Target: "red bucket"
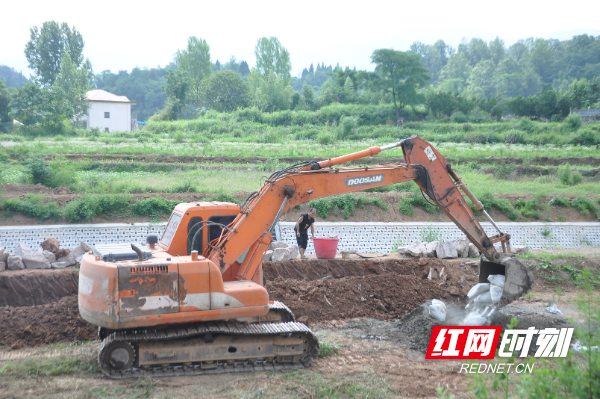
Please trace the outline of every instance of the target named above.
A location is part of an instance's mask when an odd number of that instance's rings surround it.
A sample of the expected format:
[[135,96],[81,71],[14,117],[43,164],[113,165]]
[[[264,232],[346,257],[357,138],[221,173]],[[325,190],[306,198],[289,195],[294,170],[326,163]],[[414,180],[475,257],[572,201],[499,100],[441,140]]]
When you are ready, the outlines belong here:
[[336,255],[339,238],[314,238],[313,241],[316,255],[318,259],[333,259]]

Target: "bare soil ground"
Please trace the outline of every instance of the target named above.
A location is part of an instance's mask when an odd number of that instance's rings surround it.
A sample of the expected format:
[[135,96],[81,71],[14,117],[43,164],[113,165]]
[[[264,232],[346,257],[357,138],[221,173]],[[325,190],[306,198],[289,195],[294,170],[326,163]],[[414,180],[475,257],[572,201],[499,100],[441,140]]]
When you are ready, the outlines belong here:
[[[466,260],[408,259],[386,257],[368,260],[318,260],[266,263],[264,267],[266,284],[272,299],[284,301],[295,313],[300,320],[308,323],[324,345],[335,349],[335,355],[318,359],[310,368],[297,371],[114,381],[103,378],[96,365],[99,343],[95,338],[97,328],[79,319],[74,271],[54,271],[6,272],[9,277],[23,282],[10,291],[21,297],[32,286],[33,303],[46,303],[35,306],[10,305],[0,309],[0,397],[13,398],[29,397],[72,398],[108,397],[141,397],[164,398],[198,396],[221,398],[256,397],[278,398],[365,397],[435,398],[438,385],[447,388],[458,398],[470,397],[468,377],[459,373],[461,361],[424,361],[424,354],[434,322],[426,316],[422,305],[432,298],[442,298],[453,307],[464,303],[466,290],[476,281],[477,266],[467,265]],[[560,327],[568,325],[568,319],[581,317],[572,301],[582,291],[574,285],[570,274],[561,266],[570,265],[578,270],[587,267],[597,272],[600,268],[600,249],[588,249],[586,258],[568,254],[552,260],[534,258],[522,260],[534,270],[536,285],[531,295],[504,308],[498,324],[506,324],[512,316],[521,319],[519,327]],[[424,277],[431,266],[448,274],[446,282],[431,282]],[[542,309],[554,302],[564,312],[563,316],[550,315]],[[53,300],[50,294],[70,290],[70,295]],[[54,286],[64,284],[64,289],[48,288],[38,282],[51,281]],[[50,273],[56,273],[60,277],[50,281]]]
[[[414,214],[410,216],[401,214],[398,210],[398,203],[401,197],[413,194],[400,192],[371,193],[361,192],[356,194],[380,199],[387,207],[387,211],[373,205],[367,205],[364,209],[355,209],[355,213],[345,220],[339,210],[333,210],[325,220],[317,216],[317,222],[447,222],[452,222],[443,212],[428,213],[419,207],[413,208]],[[27,193],[43,194],[46,202],[55,201],[61,206],[82,196],[63,187],[51,189],[41,185],[30,185],[24,186],[4,184],[0,186],[0,193],[6,198],[18,198],[25,199]],[[554,222],[558,221],[579,222],[598,222],[597,218],[592,213],[587,215],[582,214],[572,207],[550,207],[549,211],[543,211],[541,215],[543,221]],[[215,195],[214,193],[148,193],[144,194],[131,194],[134,198],[143,199],[159,196],[171,200],[186,202],[202,201]],[[41,222],[37,219],[29,218],[21,214],[17,214],[10,217],[0,217],[0,226],[31,225],[48,225],[66,222],[49,219]],[[151,222],[151,217],[132,216],[113,218],[97,217],[83,223],[130,223]],[[308,211],[308,207],[305,203],[300,210],[292,209],[281,215],[281,221],[296,221],[301,214]],[[507,199],[514,203],[520,198],[526,200],[534,197],[534,194],[502,194],[498,197]],[[512,222],[506,215],[493,208],[489,213],[497,222]],[[236,192],[231,194],[242,203],[248,196],[250,192]],[[561,195],[573,200],[577,195]],[[479,221],[488,221],[482,215]],[[166,222],[169,218],[162,218],[160,222]],[[589,196],[596,201],[597,195]]]

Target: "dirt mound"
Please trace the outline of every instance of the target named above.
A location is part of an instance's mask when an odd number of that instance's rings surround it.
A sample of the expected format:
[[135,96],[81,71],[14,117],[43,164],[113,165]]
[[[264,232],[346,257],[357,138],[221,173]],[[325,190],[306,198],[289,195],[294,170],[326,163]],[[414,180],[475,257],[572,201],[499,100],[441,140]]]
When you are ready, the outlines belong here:
[[426,276],[431,266],[440,269],[444,267],[444,261],[436,258],[426,259],[419,259],[381,258],[370,260],[343,260],[337,259],[323,260],[295,260],[280,262],[263,262],[263,272],[266,280],[284,279],[315,280],[326,278],[333,278],[338,279],[344,277],[356,276],[379,275],[389,273],[418,276]]
[[97,327],[86,322],[79,316],[77,296],[70,296],[53,303],[39,306],[21,307],[6,307],[0,310],[0,345],[5,345],[16,349],[22,346],[38,346],[45,343],[67,342],[97,339]]
[[310,281],[288,280],[268,282],[266,286],[271,299],[284,302],[294,313],[300,321],[311,323],[337,319],[365,317],[387,320],[401,317],[415,307],[428,299],[437,298],[446,298],[450,296],[447,290],[428,280],[410,275],[402,275],[389,273],[384,275],[348,277],[341,279]]
[[77,294],[78,288],[78,272],[73,270],[65,269],[67,270],[26,270],[15,272],[0,273],[0,306],[7,306],[18,307],[40,305],[51,303],[56,301],[63,297]]

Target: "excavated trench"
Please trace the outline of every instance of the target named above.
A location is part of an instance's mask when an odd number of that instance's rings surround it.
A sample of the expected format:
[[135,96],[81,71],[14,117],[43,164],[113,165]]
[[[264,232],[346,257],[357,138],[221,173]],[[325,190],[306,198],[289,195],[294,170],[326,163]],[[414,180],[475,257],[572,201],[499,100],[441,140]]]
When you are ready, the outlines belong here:
[[[398,319],[426,301],[434,298],[452,302],[464,301],[467,291],[476,282],[477,266],[463,266],[460,261],[445,261],[425,258],[415,259],[381,258],[366,260],[313,260],[264,263],[265,284],[271,299],[284,302],[294,313],[299,320],[307,324],[362,317],[381,320]],[[3,301],[0,311],[0,345],[16,348],[23,346],[35,346],[47,343],[96,339],[97,327],[86,322],[80,318],[77,303],[78,274],[75,270],[45,271],[16,272],[4,274],[0,280],[0,295]],[[435,268],[439,272],[445,267],[446,281],[426,279],[430,268]]]

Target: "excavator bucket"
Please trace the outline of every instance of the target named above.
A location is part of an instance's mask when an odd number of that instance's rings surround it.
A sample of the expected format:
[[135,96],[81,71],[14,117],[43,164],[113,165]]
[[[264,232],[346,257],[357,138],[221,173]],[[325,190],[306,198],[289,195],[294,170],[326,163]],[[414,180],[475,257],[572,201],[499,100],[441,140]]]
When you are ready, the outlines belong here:
[[489,261],[484,257],[480,260],[479,277],[479,283],[488,283],[488,276],[497,274],[504,275],[506,278],[502,297],[499,303],[499,307],[502,307],[524,295],[531,289],[534,283],[534,277],[531,271],[525,266],[515,257],[505,257],[500,259],[498,263]]

